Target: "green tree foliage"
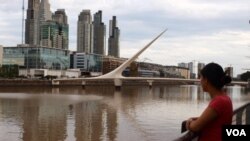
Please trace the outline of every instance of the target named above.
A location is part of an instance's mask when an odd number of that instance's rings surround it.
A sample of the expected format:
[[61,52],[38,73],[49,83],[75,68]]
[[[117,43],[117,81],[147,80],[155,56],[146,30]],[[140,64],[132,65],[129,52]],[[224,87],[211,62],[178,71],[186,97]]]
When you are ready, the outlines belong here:
[[241,80],[244,81],[248,81],[246,80],[250,79],[250,72],[248,71],[242,74],[241,75]]
[[19,69],[18,65],[2,65],[2,67],[0,67],[0,77],[7,78],[14,78],[18,76],[18,73]]

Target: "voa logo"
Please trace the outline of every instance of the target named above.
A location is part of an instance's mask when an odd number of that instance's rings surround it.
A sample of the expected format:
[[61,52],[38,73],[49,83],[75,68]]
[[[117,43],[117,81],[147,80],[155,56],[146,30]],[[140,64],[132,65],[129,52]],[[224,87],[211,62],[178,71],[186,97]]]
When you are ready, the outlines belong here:
[[226,129],[227,135],[229,136],[233,135],[231,136],[246,136],[246,133],[244,129],[239,129],[241,130],[237,129]]

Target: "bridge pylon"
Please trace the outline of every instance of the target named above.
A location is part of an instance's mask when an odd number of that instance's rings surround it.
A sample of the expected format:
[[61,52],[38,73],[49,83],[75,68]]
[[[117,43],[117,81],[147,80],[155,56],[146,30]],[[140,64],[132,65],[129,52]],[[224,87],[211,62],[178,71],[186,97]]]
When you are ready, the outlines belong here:
[[117,68],[114,70],[108,73],[101,76],[99,76],[92,79],[112,79],[114,80],[114,84],[117,88],[122,86],[122,78],[124,78],[124,76],[122,76],[122,72],[133,62],[148,48],[159,38],[168,30],[166,29],[162,32],[150,42],[140,50],[133,56],[129,59],[127,60]]

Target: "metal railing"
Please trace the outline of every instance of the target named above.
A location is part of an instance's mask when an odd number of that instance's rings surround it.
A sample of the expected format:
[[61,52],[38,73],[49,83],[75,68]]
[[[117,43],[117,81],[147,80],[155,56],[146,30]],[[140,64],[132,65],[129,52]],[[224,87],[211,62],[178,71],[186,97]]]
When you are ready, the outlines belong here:
[[234,109],[233,115],[232,122],[233,125],[245,125],[250,124],[250,103],[248,103],[244,105],[239,108],[238,107],[235,111]]
[[[238,108],[233,111],[232,124],[233,125],[249,125],[250,123],[250,102]],[[186,132],[187,131],[186,126],[186,121],[183,121],[181,127],[181,133],[183,133],[184,134],[180,137],[174,140],[175,141],[196,141],[197,139],[197,135],[195,133],[191,132],[190,131]]]

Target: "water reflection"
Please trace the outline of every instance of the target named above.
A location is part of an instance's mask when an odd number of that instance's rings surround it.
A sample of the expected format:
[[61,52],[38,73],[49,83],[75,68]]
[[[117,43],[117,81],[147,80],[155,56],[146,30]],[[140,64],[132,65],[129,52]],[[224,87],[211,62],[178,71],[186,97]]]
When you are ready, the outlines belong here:
[[68,108],[64,105],[63,106],[59,103],[50,103],[38,101],[29,100],[25,100],[21,106],[23,107],[23,113],[20,115],[23,120],[23,137],[22,139],[26,141],[31,140],[43,141],[50,140],[58,141],[59,140],[64,140],[66,137],[66,128],[67,112]]
[[[209,99],[208,95],[203,93],[202,89],[198,86],[194,85],[185,85],[181,86],[177,85],[161,86],[150,89],[147,87],[123,87],[121,91],[117,91],[112,87],[86,87],[86,90],[79,87],[47,88],[49,87],[40,88],[23,88],[19,87],[11,88],[0,88],[0,140],[41,141],[60,141],[64,140],[69,141],[107,141],[148,140],[155,140],[162,141],[167,139],[172,140],[180,135],[180,125],[181,121],[191,116],[198,116],[208,103]],[[228,87],[227,92],[233,100],[235,107],[239,106],[250,100],[250,95],[249,91],[241,87]]]
[[206,101],[210,98],[209,97],[207,94],[203,93],[203,91],[201,87],[196,85],[184,85],[182,86],[171,86],[165,87],[167,86],[158,87],[154,88],[154,91],[153,91],[155,98],[166,99],[166,100],[169,99],[179,101]]

